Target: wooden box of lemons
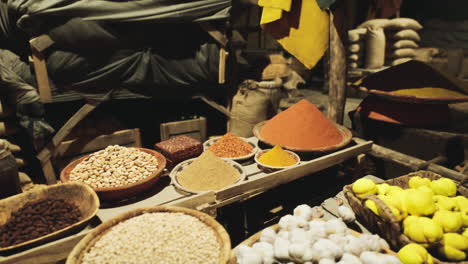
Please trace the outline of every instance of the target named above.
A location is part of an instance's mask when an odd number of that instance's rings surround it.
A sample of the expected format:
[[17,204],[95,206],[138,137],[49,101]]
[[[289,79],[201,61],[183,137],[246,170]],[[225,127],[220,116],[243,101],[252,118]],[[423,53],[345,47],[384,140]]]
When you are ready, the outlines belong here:
[[463,196],[457,195],[457,186],[455,182],[447,178],[432,180],[420,176],[410,177],[407,190],[397,186],[393,186],[386,183],[376,184],[370,179],[360,179],[353,183],[352,190],[360,199],[371,194],[375,195],[387,205],[394,217],[388,216],[373,200],[365,200],[364,205],[376,214],[384,218],[393,218],[400,221],[403,233],[413,242],[402,248],[397,255],[404,264],[416,264],[433,263],[431,252],[450,261],[462,261],[467,259],[468,241],[468,199]]

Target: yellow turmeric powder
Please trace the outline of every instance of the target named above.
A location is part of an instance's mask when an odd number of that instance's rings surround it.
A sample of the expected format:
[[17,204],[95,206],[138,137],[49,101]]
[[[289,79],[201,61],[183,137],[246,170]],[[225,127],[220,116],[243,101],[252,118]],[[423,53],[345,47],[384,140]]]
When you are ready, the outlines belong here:
[[277,167],[284,167],[292,165],[296,163],[296,160],[289,153],[285,151],[278,145],[275,146],[275,147],[259,157],[259,161],[263,164],[270,166]]
[[451,90],[443,88],[425,87],[421,88],[402,89],[393,91],[390,93],[395,94],[408,95],[424,97],[438,98],[443,97],[456,97],[454,98],[466,97],[467,95]]

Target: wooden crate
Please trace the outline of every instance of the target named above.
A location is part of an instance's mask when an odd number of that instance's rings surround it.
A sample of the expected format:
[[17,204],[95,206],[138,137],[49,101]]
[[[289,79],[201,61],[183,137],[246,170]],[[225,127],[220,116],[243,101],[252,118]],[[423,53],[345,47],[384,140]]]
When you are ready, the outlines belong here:
[[198,140],[202,142],[206,140],[207,136],[207,121],[205,117],[201,117],[196,119],[164,123],[160,124],[160,131],[161,141],[169,139],[173,137],[183,135],[191,137]]

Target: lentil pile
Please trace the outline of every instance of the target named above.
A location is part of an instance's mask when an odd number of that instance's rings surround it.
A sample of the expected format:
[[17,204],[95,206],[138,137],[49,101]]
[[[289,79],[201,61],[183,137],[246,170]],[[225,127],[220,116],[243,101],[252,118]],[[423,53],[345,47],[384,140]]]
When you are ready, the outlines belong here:
[[190,190],[197,191],[219,190],[235,183],[239,180],[240,176],[239,171],[223,160],[218,157],[209,150],[207,150],[190,164],[185,167],[176,177],[180,185]]
[[84,256],[82,264],[122,263],[133,264],[131,263],[172,264],[217,264],[219,258],[221,247],[217,240],[215,232],[207,225],[195,217],[181,213],[166,213],[146,213],[132,218],[120,223],[115,226],[98,240]]
[[216,141],[214,144],[209,147],[209,150],[213,152],[216,156],[226,158],[232,158],[239,157],[247,155],[251,153],[253,149],[252,145],[251,145],[235,135],[231,133],[227,133]]
[[77,181],[82,182],[95,188],[114,187],[127,185],[135,183],[148,177],[158,169],[158,163],[156,158],[149,154],[134,148],[129,148],[116,145],[109,146],[103,150],[94,153],[77,165],[70,173],[70,181]]
[[278,145],[303,149],[309,149],[332,146],[340,143],[343,139],[342,134],[332,122],[314,105],[303,98],[297,103],[293,105],[286,110],[278,114],[271,119],[267,121],[260,131],[260,135],[266,141],[274,145]]
[[0,247],[6,247],[11,246],[37,238],[59,230],[77,222],[81,219],[81,214],[78,208],[74,205],[60,199],[45,199],[26,204],[16,212],[13,212],[8,220],[4,225],[0,226]]

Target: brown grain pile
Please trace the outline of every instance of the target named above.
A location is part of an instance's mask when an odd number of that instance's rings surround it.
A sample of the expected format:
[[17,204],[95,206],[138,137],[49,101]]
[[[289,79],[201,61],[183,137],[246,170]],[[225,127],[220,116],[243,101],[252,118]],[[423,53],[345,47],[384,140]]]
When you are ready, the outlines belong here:
[[206,151],[196,159],[189,165],[184,168],[177,176],[177,182],[184,187],[190,190],[197,191],[219,190],[235,183],[240,179],[240,172],[237,170],[228,163],[219,158],[212,152],[208,150]]

